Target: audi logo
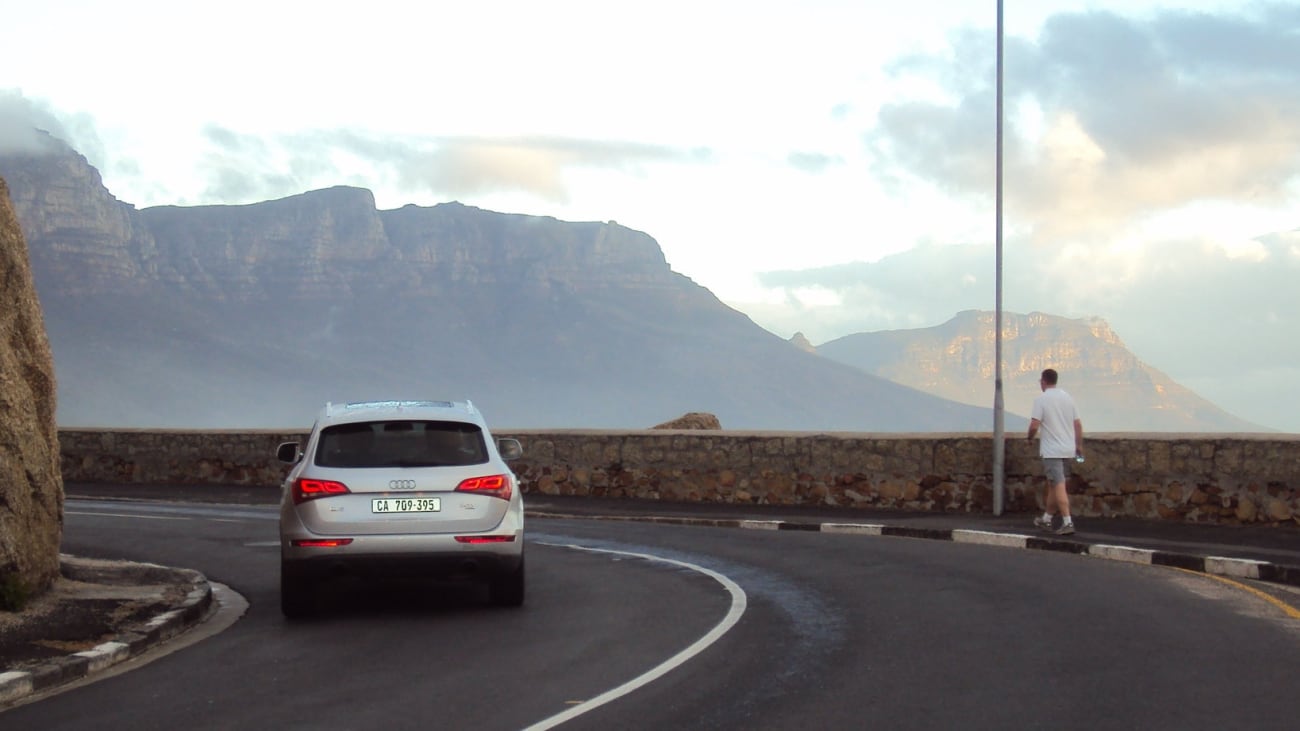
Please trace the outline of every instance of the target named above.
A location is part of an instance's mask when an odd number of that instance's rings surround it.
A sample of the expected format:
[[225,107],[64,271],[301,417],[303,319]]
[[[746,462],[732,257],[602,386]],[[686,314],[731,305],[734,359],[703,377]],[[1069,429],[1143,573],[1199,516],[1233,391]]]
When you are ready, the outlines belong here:
[[397,480],[391,480],[388,484],[390,489],[397,490],[411,490],[416,488],[416,481],[409,479],[399,479]]

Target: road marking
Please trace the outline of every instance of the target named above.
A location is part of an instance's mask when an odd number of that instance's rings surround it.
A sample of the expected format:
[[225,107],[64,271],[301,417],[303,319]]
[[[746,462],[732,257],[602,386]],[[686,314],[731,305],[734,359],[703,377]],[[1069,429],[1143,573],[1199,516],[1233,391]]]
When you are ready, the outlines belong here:
[[65,511],[64,515],[78,515],[102,517],[132,518],[141,519],[166,520],[178,520],[187,521],[192,519],[187,517],[152,515],[97,512]]
[[1231,579],[1221,576],[1174,567],[1174,570],[1190,574],[1202,576],[1249,593],[1260,599],[1277,607],[1291,619],[1300,619],[1300,610],[1292,606],[1286,602],[1265,592]]
[[725,635],[740,619],[747,607],[747,596],[741,587],[724,575],[698,565],[648,554],[595,548],[571,544],[542,543],[576,550],[632,557],[678,566],[704,574],[721,584],[731,596],[731,605],[726,616],[706,634],[672,657],[649,671],[625,683],[556,715],[529,726],[524,731],[542,731],[552,728],[639,689],[688,661]]

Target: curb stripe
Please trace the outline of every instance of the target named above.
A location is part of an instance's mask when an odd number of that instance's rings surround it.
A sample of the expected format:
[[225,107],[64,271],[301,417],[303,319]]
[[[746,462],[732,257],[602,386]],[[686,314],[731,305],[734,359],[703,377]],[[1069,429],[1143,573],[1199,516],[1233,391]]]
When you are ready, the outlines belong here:
[[1265,562],[1247,559],[1238,559],[1212,556],[1205,558],[1205,571],[1211,574],[1241,578],[1260,579],[1260,568]]
[[883,534],[883,530],[885,526],[876,524],[834,523],[823,523],[821,526],[821,532],[836,534],[872,535],[879,536]]
[[1101,544],[1089,546],[1088,554],[1093,557],[1140,564],[1151,565],[1155,551],[1146,549],[1140,549],[1122,546]]
[[1204,557],[1157,551],[1152,555],[1152,564],[1186,569],[1205,574],[1205,561]]
[[819,523],[748,519],[718,519],[648,516],[601,516],[540,512],[529,512],[528,517],[579,520],[617,520],[776,531],[810,531],[828,533],[945,540],[954,542],[1078,554],[1102,559],[1149,565],[1173,567],[1213,576],[1227,576],[1295,586],[1300,586],[1300,566],[1281,565],[1259,560],[1221,557],[1205,557],[1179,553],[1106,544],[1088,544],[1070,540],[1031,535],[964,529],[940,529],[879,524],[829,522]]
[[952,530],[952,542],[980,545],[984,545],[1013,548],[1025,548],[1029,536],[1013,534],[1005,534],[987,531],[971,530]]
[[[203,619],[212,603],[212,588],[206,577],[196,571],[185,569],[168,569],[187,576],[194,587],[180,605],[123,631],[116,640],[103,643],[92,648],[46,661],[29,670],[0,672],[0,712],[7,710],[6,704],[18,702],[35,693],[46,691],[83,678],[128,660],[134,659],[158,643],[186,631]],[[152,564],[138,564],[146,567]]]

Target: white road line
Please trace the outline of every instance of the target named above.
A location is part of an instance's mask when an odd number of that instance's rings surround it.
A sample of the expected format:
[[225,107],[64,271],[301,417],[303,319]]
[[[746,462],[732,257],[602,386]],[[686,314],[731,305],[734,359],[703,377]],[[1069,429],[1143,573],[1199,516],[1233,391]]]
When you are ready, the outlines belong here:
[[180,520],[187,521],[193,518],[181,516],[165,516],[157,515],[129,514],[98,512],[65,511],[64,515],[80,515],[102,517],[135,518],[142,519],[167,520]]
[[707,633],[683,650],[649,671],[627,682],[563,712],[529,726],[525,731],[542,731],[552,728],[639,689],[688,661],[725,635],[740,619],[747,607],[747,596],[741,587],[724,575],[698,565],[648,554],[594,548],[570,544],[558,544],[544,543],[543,545],[559,546],[576,550],[627,556],[678,566],[707,575],[722,585],[731,596],[731,606],[726,616]]

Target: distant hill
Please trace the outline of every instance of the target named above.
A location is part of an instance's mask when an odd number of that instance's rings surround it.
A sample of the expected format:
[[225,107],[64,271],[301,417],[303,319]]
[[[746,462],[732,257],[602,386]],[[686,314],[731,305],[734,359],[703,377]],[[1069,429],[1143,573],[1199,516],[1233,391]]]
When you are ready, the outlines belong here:
[[[1004,406],[1007,412],[1028,416],[1035,396],[1040,392],[1038,381],[1042,370],[1051,367],[1060,373],[1059,386],[1076,398],[1087,431],[1227,432],[1266,432],[1270,430],[1230,415],[1136,358],[1102,318],[1070,319],[1041,313],[1019,314],[1003,312],[1003,374]],[[995,335],[993,312],[964,311],[942,325],[930,328],[853,334],[815,347],[816,352],[827,358],[916,389],[964,403],[991,405],[994,399]]]
[[115,198],[83,156],[47,135],[38,150],[0,154],[0,177],[6,178],[25,236],[54,354],[58,386],[58,422],[63,426],[266,428],[305,427],[323,402],[376,398],[471,398],[501,428],[645,428],[693,411],[713,412],[727,429],[906,432],[991,431],[991,409],[946,400],[801,350],[760,327],[669,266],[654,238],[620,225],[496,213],[454,203],[379,211],[369,190],[339,187],[251,205],[136,208]]

